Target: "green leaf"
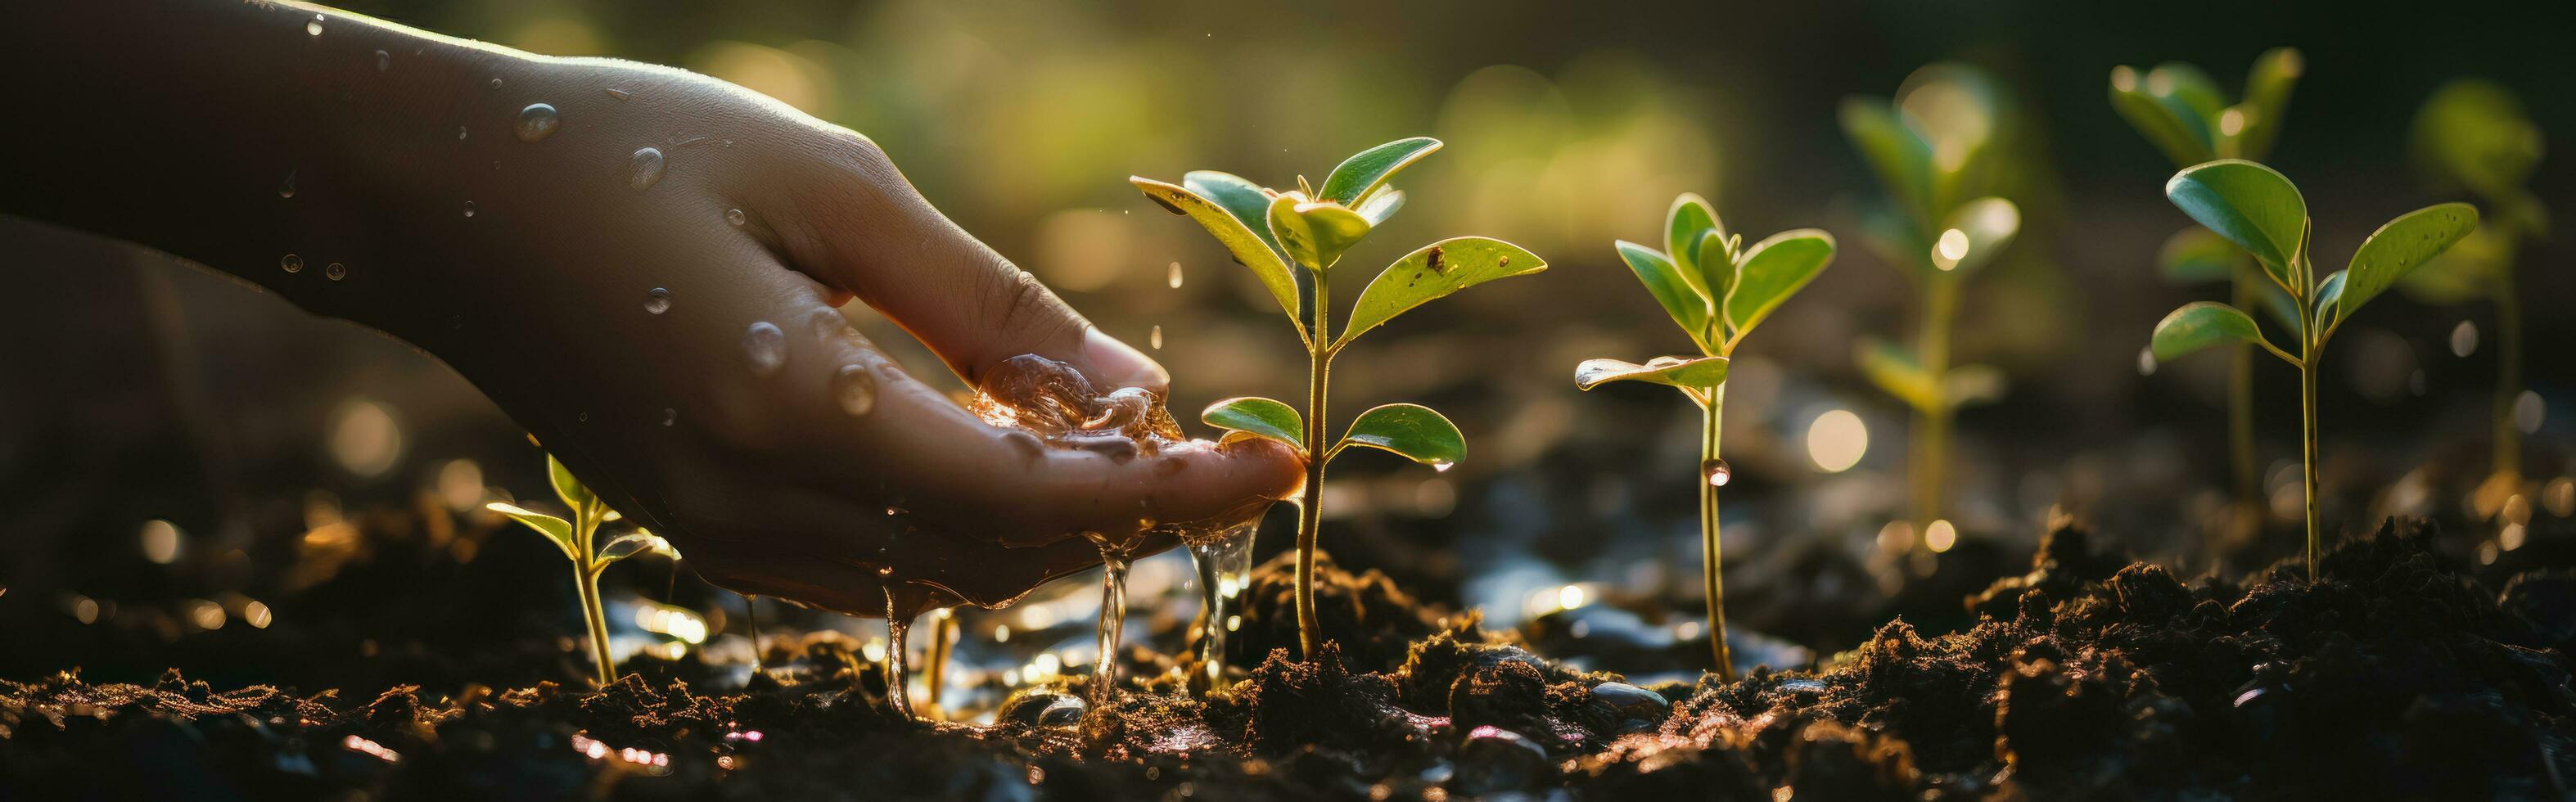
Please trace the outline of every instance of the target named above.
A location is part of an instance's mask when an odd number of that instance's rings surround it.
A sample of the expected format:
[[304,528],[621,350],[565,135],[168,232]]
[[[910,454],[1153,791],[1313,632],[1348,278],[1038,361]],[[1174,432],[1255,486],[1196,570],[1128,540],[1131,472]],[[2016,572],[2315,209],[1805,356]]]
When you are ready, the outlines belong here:
[[2426,100],[2414,119],[2409,146],[2420,169],[2444,189],[2461,187],[2493,201],[2519,193],[2543,156],[2545,138],[2512,91],[2490,81],[2462,79],[2445,84]]
[[2151,336],[2151,352],[2158,361],[2167,361],[2212,346],[2235,342],[2261,342],[2262,337],[2253,319],[2244,312],[2226,304],[2204,301],[2187,304],[2171,312],[2156,325]]
[[1344,204],[1352,204],[1400,170],[1441,147],[1442,141],[1428,137],[1414,137],[1375,146],[1352,156],[1333,169],[1326,179],[1317,199]]
[[1702,232],[1697,242],[1692,245],[1693,258],[1710,288],[1710,299],[1723,299],[1738,279],[1740,266],[1735,258],[1734,247],[1722,229],[1710,229]]
[[2210,160],[2215,154],[2207,126],[2192,117],[2187,107],[2150,94],[2143,85],[2144,80],[2134,68],[2119,66],[2112,71],[2110,98],[2114,109],[2136,129],[2178,165],[2188,165]]
[[2196,66],[2181,62],[2166,62],[2149,71],[2145,77],[2144,87],[2150,94],[2179,102],[2206,125],[2215,120],[2228,104],[2216,82]]
[[1966,365],[1953,368],[1943,380],[1943,388],[1949,403],[1954,407],[1986,404],[1999,400],[2005,396],[2008,384],[2007,375],[1999,368],[1988,365]]
[[492,502],[485,505],[487,510],[502,514],[540,533],[560,549],[567,559],[578,560],[572,524],[564,519],[532,511],[504,502]]
[[1380,191],[1374,192],[1354,209],[1358,214],[1369,222],[1372,227],[1382,224],[1401,208],[1407,197],[1404,192],[1383,186]]
[[2017,234],[2021,219],[2017,206],[2010,201],[1997,197],[1985,197],[1963,203],[1944,220],[1944,228],[1933,246],[1929,261],[1935,268],[1964,275],[1991,262],[2000,256]]
[[2232,156],[2258,160],[2266,158],[2281,129],[2293,90],[2304,69],[2303,57],[2295,48],[2277,47],[2260,54],[2250,69],[2242,102],[2237,107],[2243,115],[2242,128],[2236,135]]
[[[1723,231],[1714,211],[1704,199],[1694,193],[1683,193],[1674,200],[1667,214],[1667,254],[1684,280],[1705,297],[1722,298],[1724,281],[1713,278],[1709,266],[1700,259],[1699,250],[1702,233],[1713,230]],[[1730,272],[1733,266],[1729,264],[1722,269]]]
[[1728,374],[1729,358],[1721,356],[1705,356],[1690,358],[1662,356],[1641,364],[1606,358],[1585,360],[1576,369],[1575,380],[1579,388],[1587,391],[1603,384],[1618,381],[1640,381],[1667,385],[1693,391],[1695,397],[1724,383]]
[[2231,159],[2205,163],[2181,170],[2166,183],[2166,196],[2191,218],[2250,252],[2283,287],[2296,287],[2291,262],[2304,242],[2308,223],[2307,208],[2297,188],[2281,173],[2255,162]]
[[1270,236],[1266,212],[1271,201],[1271,194],[1258,184],[1233,174],[1219,171],[1199,170],[1185,174],[1182,187],[1219,206],[1276,252],[1279,244]]
[[2506,275],[2515,249],[2509,235],[2499,233],[2499,227],[2482,225],[2420,268],[2401,277],[2397,286],[2411,296],[2432,305],[2451,305],[2486,297],[2496,289],[2498,278]]
[[[1182,187],[1140,177],[1131,177],[1131,183],[1159,204],[1197,222],[1225,246],[1236,262],[1250,268],[1302,333],[1301,305],[1296,283],[1274,242],[1268,237],[1267,198],[1263,199],[1262,223],[1258,229],[1249,226],[1232,211],[1232,207]],[[1228,191],[1229,202],[1243,202],[1236,194]]]
[[1222,429],[1280,441],[1302,450],[1304,446],[1304,429],[1302,419],[1297,411],[1283,402],[1261,397],[1237,397],[1217,401],[1201,411],[1202,422]]
[[1355,304],[1348,324],[1335,341],[1335,348],[1402,313],[1431,300],[1448,295],[1466,287],[1498,279],[1541,272],[1547,268],[1546,262],[1519,246],[1496,239],[1470,236],[1444,240],[1416,251],[1389,265],[1364,288]]
[[2346,317],[2408,273],[2450,247],[2478,226],[2478,210],[2465,203],[2446,203],[2420,209],[2398,217],[2375,231],[2360,247],[2350,263],[2345,289],[2336,303],[2338,319]]
[[1708,302],[1683,281],[1676,266],[1660,252],[1646,246],[1622,240],[1615,242],[1615,247],[1622,259],[1664,309],[1672,320],[1705,348],[1707,343],[1702,342],[1710,314]]
[[656,553],[675,558],[679,555],[665,539],[646,531],[640,530],[619,535],[601,548],[598,565],[604,565],[647,553]]
[[2333,326],[2341,320],[2341,312],[2337,302],[2345,294],[2349,269],[2329,274],[2319,285],[2316,295],[2315,313],[2313,323],[2315,332],[2330,332]]
[[2243,256],[2243,251],[2208,229],[2194,226],[2177,232],[2160,247],[2157,259],[2160,270],[2168,280],[2178,283],[2198,283],[2231,279]]
[[1725,312],[1738,337],[1754,328],[1789,297],[1804,287],[1830,263],[1836,251],[1836,242],[1829,233],[1815,229],[1801,229],[1775,234],[1749,248],[1740,268],[1740,274],[1725,302]]
[[1839,118],[1846,135],[1878,174],[1883,187],[1915,221],[1928,221],[1931,216],[1932,181],[1931,170],[1932,149],[1922,138],[1903,123],[1887,102],[1861,98],[1848,98],[1841,104]]
[[1856,360],[1865,377],[1891,395],[1918,409],[1936,409],[1940,406],[1943,390],[1934,377],[1922,367],[1911,353],[1892,343],[1874,338],[1866,338],[1857,347]]
[[577,515],[589,505],[597,502],[596,496],[572,474],[570,470],[552,455],[547,454],[547,463],[550,484],[558,497]]
[[1444,471],[1463,458],[1465,447],[1463,436],[1452,423],[1438,412],[1420,405],[1399,403],[1380,406],[1365,411],[1355,418],[1343,438],[1332,449],[1337,452],[1346,446],[1363,446],[1385,450]]
[[1327,270],[1338,261],[1343,252],[1370,233],[1373,224],[1356,212],[1337,203],[1309,201],[1285,194],[1272,200],[1268,212],[1269,224],[1273,236],[1297,263],[1313,271]]

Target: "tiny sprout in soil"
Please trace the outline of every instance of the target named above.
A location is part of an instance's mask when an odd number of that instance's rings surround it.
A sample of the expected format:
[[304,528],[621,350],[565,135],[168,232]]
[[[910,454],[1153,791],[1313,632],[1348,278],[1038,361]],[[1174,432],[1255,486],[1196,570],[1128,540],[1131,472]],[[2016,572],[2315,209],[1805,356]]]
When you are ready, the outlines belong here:
[[1444,471],[1464,456],[1464,438],[1446,417],[1427,407],[1399,402],[1360,412],[1340,439],[1327,444],[1329,368],[1334,357],[1356,337],[1421,304],[1490,280],[1542,272],[1547,264],[1525,249],[1497,239],[1468,236],[1434,242],[1393,262],[1365,286],[1339,332],[1333,328],[1331,277],[1339,259],[1402,206],[1407,196],[1388,182],[1394,174],[1442,147],[1439,140],[1417,136],[1372,147],[1341,162],[1314,188],[1300,175],[1297,190],[1277,191],[1225,172],[1191,171],[1180,186],[1135,176],[1130,181],[1162,207],[1195,220],[1226,247],[1236,261],[1251,269],[1288,317],[1306,347],[1310,372],[1304,415],[1282,401],[1249,397],[1221,400],[1202,412],[1202,420],[1238,436],[1270,438],[1296,447],[1308,461],[1307,476],[1299,507],[1295,604],[1303,658],[1316,658],[1322,641],[1313,600],[1320,501],[1327,464],[1350,445],[1385,450]]
[[2271,168],[2252,161],[2229,159],[2193,166],[2178,173],[2165,185],[2168,198],[2196,221],[2254,256],[2266,276],[2289,295],[2291,350],[2275,345],[2251,315],[2236,307],[2214,302],[2195,302],[2176,309],[2156,325],[2150,341],[2154,357],[2163,361],[2211,346],[2239,342],[2257,345],[2300,370],[2307,571],[2313,581],[2321,548],[2318,515],[2316,393],[2321,351],[2339,325],[2353,312],[2477,227],[2479,211],[2464,203],[2445,203],[2404,214],[2380,227],[2363,242],[2345,270],[2318,276],[2309,246],[2312,228],[2303,196],[2287,178]]
[[1667,216],[1665,249],[1621,241],[1615,244],[1621,258],[1698,349],[1698,357],[1659,356],[1641,365],[1614,359],[1589,359],[1577,367],[1576,382],[1585,391],[1611,381],[1644,381],[1676,387],[1702,408],[1701,461],[1697,475],[1708,632],[1718,672],[1730,682],[1736,677],[1725,636],[1717,490],[1733,476],[1719,452],[1722,409],[1729,359],[1742,338],[1824,269],[1834,256],[1836,242],[1830,234],[1813,228],[1782,232],[1745,248],[1741,234],[1729,234],[1712,208],[1696,194],[1677,197]]
[[618,520],[620,516],[551,455],[547,456],[548,476],[554,492],[573,514],[570,520],[528,510],[509,503],[493,502],[485,506],[542,534],[570,559],[591,645],[597,683],[606,687],[614,678],[598,577],[610,564],[647,552],[673,553],[669,544],[658,536],[639,528],[601,543],[595,538],[601,525]]
[[[2244,96],[2231,106],[2211,76],[2188,63],[2168,62],[2143,72],[2126,65],[2114,68],[2110,76],[2111,104],[2132,126],[2167,155],[2178,169],[2220,158],[2265,159],[2278,136],[2292,92],[2305,66],[2299,50],[2284,47],[2270,50],[2257,57],[2244,83]],[[2243,308],[2288,306],[2286,297],[2268,281],[2245,253],[2211,231],[2195,226],[2176,233],[2159,249],[2158,264],[2165,279],[2182,284],[2229,281],[2233,306]],[[2228,347],[2232,361],[2228,389],[2230,463],[2236,499],[2237,527],[2250,532],[2261,511],[2260,482],[2253,430],[2252,345],[2242,343]]]
[[2549,224],[2545,207],[2526,185],[2542,157],[2543,135],[2511,91],[2491,82],[2466,78],[2446,84],[2426,100],[2413,122],[2411,151],[2418,169],[2437,192],[2472,196],[2494,212],[2495,224],[2474,230],[2452,248],[2403,278],[2398,286],[2426,303],[2453,305],[2483,298],[2495,305],[2498,368],[2491,404],[2493,461],[2490,478],[2477,494],[2475,507],[2481,515],[2493,515],[2510,496],[2523,492],[2521,434],[2516,428],[2514,406],[2522,390],[2522,303],[2513,265],[2522,247],[2546,238]]
[[1875,171],[1893,209],[1867,219],[1870,244],[1914,282],[1921,295],[1917,334],[1911,349],[1875,339],[1859,344],[1857,362],[1871,381],[1912,408],[1916,416],[1908,452],[1909,514],[1916,531],[1924,531],[1943,514],[1950,433],[1959,407],[1996,400],[2004,393],[2004,376],[1999,369],[1981,365],[1952,367],[1951,340],[1962,283],[1968,275],[1996,260],[2019,232],[2023,217],[2013,201],[1988,195],[1996,181],[1989,157],[2007,121],[2003,88],[1981,71],[1961,64],[1935,63],[1911,75],[1893,102],[1867,98],[1846,99],[1839,118],[1848,137]]

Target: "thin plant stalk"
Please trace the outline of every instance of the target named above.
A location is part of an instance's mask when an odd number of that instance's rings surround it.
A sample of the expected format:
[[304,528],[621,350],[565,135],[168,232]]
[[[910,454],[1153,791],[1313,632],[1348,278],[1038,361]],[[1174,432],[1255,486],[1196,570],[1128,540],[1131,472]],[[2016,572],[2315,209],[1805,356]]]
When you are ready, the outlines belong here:
[[[2255,362],[2254,345],[2241,343],[2233,347],[2231,371],[2228,386],[2231,458],[2239,508],[2238,517],[2240,522],[2260,521],[2261,495],[2254,427],[2253,367]],[[2263,280],[2254,270],[2240,265],[2232,278],[2232,304],[2239,309],[2252,309],[2259,303],[2257,281]]]
[[2302,387],[2303,443],[2303,489],[2305,500],[2306,531],[2305,562],[2309,579],[2313,583],[2316,579],[2320,546],[2318,490],[2319,486],[2317,469],[2319,429],[2317,412],[2315,367],[2313,363],[2317,344],[2311,340],[2306,343],[2299,365]]
[[1703,544],[1703,573],[1707,602],[1707,622],[1714,659],[1721,678],[1732,684],[1736,677],[1726,637],[1723,603],[1722,561],[1718,488],[1709,472],[1720,460],[1720,436],[1724,387],[1723,383],[1710,387],[1703,409],[1701,470],[1699,475],[1700,525]]
[[[1949,437],[1955,407],[1945,386],[1933,395],[1929,405],[1917,409],[1917,424],[1911,438],[1909,461],[1913,463],[1911,504],[1916,532],[1923,532],[1943,514]],[[1951,273],[1934,274],[1927,289],[1918,338],[1918,350],[1921,368],[1931,377],[1947,377],[1950,366],[1950,341],[1958,298],[1958,281]]]
[[577,546],[573,562],[577,589],[591,643],[596,681],[602,688],[612,683],[613,660],[610,652],[602,597],[597,584],[606,563],[597,560],[594,545],[596,531],[605,516],[605,509],[593,502],[576,511],[575,531]]
[[1320,525],[1320,503],[1328,458],[1325,437],[1328,430],[1327,395],[1330,362],[1335,353],[1330,326],[1328,273],[1313,271],[1314,296],[1310,340],[1310,383],[1307,403],[1304,447],[1307,457],[1307,475],[1299,506],[1299,531],[1296,543],[1295,602],[1302,658],[1315,660],[1320,648],[1320,628],[1314,600],[1316,577],[1315,562]]
[[2522,345],[2521,305],[2515,292],[2509,266],[2501,277],[2495,299],[2498,333],[2498,376],[2492,403],[2494,474],[2509,480],[2508,487],[2519,488],[2522,470],[2520,432],[2515,420],[2514,407],[2521,389]]

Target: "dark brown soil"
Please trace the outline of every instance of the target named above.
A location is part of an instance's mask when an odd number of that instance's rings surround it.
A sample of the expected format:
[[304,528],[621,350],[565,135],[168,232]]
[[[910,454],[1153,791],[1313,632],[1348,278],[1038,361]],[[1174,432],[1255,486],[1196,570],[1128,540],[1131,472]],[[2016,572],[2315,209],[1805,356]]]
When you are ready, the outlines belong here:
[[256,687],[221,692],[171,673],[155,686],[86,683],[72,672],[0,689],[0,788],[28,798],[250,797],[549,798],[595,794],[619,798],[1264,799],[1550,796],[1605,799],[2562,798],[2576,766],[2576,702],[2566,650],[2576,638],[2576,574],[2530,572],[2492,592],[2436,552],[2417,526],[2394,524],[2331,551],[2313,586],[2289,563],[2246,579],[2179,578],[2157,565],[2130,562],[2071,525],[2049,535],[2029,571],[1961,601],[1962,631],[1931,635],[1900,619],[1818,670],[1759,671],[1737,682],[1633,688],[1613,674],[1573,671],[1462,615],[1438,616],[1374,574],[1325,573],[1324,621],[1337,640],[1312,662],[1295,660],[1281,566],[1265,566],[1254,582],[1239,643],[1269,652],[1240,682],[1197,700],[1166,678],[1128,693],[1112,725],[1088,730],[1043,714],[1080,684],[1026,692],[990,728],[904,723],[881,712],[878,681],[833,637],[772,647],[780,682],[714,693],[692,687],[687,667],[649,661],[606,690],[398,687],[367,698]]

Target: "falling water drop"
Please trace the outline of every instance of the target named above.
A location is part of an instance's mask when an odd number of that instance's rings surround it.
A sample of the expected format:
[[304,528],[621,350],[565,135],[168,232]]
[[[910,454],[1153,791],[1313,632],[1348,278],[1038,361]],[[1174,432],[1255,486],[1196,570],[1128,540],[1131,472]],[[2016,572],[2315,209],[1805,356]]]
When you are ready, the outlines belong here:
[[2145,346],[2139,351],[2136,363],[2138,373],[2142,376],[2151,375],[2158,369],[2158,363],[2153,352],[2152,346]]
[[1715,487],[1721,487],[1726,485],[1731,481],[1732,475],[1731,467],[1723,458],[1711,458],[1703,461],[1701,470],[1704,481],[1709,485]]
[[658,315],[667,312],[671,305],[671,293],[667,288],[655,287],[648,291],[644,307],[648,313]]
[[776,325],[764,320],[750,324],[743,337],[743,345],[751,363],[755,376],[765,377],[774,373],[784,364],[787,354],[787,349],[783,331]]
[[1169,264],[1167,282],[1170,287],[1176,289],[1181,287],[1184,282],[1184,274],[1182,266],[1179,262],[1175,261]]
[[317,13],[313,20],[306,22],[305,29],[309,36],[313,36],[317,37],[322,33],[324,16]]
[[891,567],[883,567],[878,572],[886,603],[888,642],[884,672],[889,705],[907,721],[914,719],[909,697],[907,672],[905,666],[908,649],[908,636],[913,620],[918,614],[918,608],[902,605],[897,593]]
[[1149,336],[1149,343],[1151,348],[1158,350],[1163,349],[1163,333],[1161,325],[1154,325],[1151,330]]
[[1252,534],[1258,523],[1256,519],[1224,529],[1211,539],[1190,544],[1189,549],[1197,574],[1202,608],[1196,625],[1200,633],[1198,656],[1205,676],[1211,683],[1222,679],[1226,656],[1227,622],[1236,600],[1248,587],[1251,564]]
[[657,148],[646,147],[635,151],[631,159],[629,181],[631,188],[639,191],[647,189],[656,184],[664,172],[665,162],[664,154]]
[[877,396],[877,389],[872,373],[866,367],[858,365],[844,365],[834,379],[833,391],[836,402],[845,413],[854,416],[862,416],[872,410]]
[[478,209],[476,202],[470,201],[464,201],[462,213],[463,217],[468,218],[472,218],[477,215]]
[[466,140],[468,137],[468,128],[460,125],[457,129],[457,133],[456,138],[460,141]]
[[1126,616],[1126,594],[1131,555],[1127,549],[1113,546],[1103,539],[1099,542],[1104,568],[1103,596],[1099,614],[1096,658],[1090,684],[1089,709],[1106,714],[1114,708],[1118,678],[1117,648],[1123,637],[1123,623]]
[[293,198],[296,192],[296,181],[297,171],[291,169],[278,190],[279,198]]
[[725,211],[725,218],[729,224],[738,227],[744,226],[747,222],[747,218],[744,212],[738,208],[732,208]]
[[327,265],[325,269],[325,275],[327,279],[334,281],[339,281],[344,279],[347,274],[347,269],[342,263],[334,262]]
[[557,130],[560,125],[560,118],[555,107],[545,103],[534,103],[523,108],[515,122],[515,133],[524,142],[534,143],[545,139]]
[[298,255],[290,253],[284,255],[280,261],[281,268],[286,272],[292,274],[301,272],[304,267],[304,260]]
[[385,72],[389,70],[390,66],[390,54],[384,50],[375,50],[374,55],[376,68],[380,72]]
[[667,427],[675,425],[677,418],[677,412],[675,408],[666,407],[662,411],[661,425]]

